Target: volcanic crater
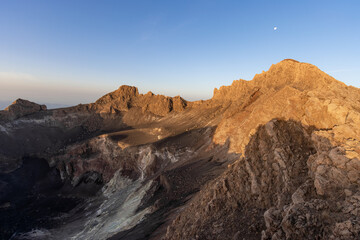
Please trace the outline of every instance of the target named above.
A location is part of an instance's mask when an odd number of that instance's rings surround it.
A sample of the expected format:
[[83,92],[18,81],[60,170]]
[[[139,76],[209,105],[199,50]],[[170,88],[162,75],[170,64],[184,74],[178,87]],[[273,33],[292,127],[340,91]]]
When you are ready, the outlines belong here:
[[90,104],[82,104],[72,107],[48,110],[46,106],[19,99],[0,113],[0,239],[227,239],[360,239],[360,89],[346,85],[323,72],[314,65],[287,59],[271,66],[268,71],[256,75],[252,81],[239,80],[215,90],[212,99],[192,102],[179,97],[169,97],[150,93],[140,94],[137,88],[125,85]]

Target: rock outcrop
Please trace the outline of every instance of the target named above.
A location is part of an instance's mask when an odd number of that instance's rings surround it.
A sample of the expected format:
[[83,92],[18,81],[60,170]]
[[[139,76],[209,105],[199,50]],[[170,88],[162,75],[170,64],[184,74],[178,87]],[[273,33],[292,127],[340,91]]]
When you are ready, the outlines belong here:
[[15,101],[9,106],[2,111],[0,111],[0,120],[14,120],[19,118],[25,116],[41,111],[46,111],[47,109],[48,108],[44,105],[40,105],[30,101],[22,99],[18,99]]
[[[338,148],[331,145],[329,140],[317,138],[313,127],[306,127],[297,122],[280,120],[273,120],[258,129],[251,139],[245,150],[245,157],[234,163],[217,179],[207,185],[203,189],[179,215],[168,228],[165,239],[312,239],[356,239],[360,238],[359,225],[360,220],[359,209],[359,183],[348,183],[346,172],[335,162],[329,159],[336,159],[344,164],[353,161],[346,158],[344,153],[338,152]],[[312,166],[316,162],[317,167]]]
[[161,95],[156,95],[149,91],[147,94],[139,94],[138,89],[134,87],[123,85],[119,89],[104,96],[97,100],[93,106],[93,108],[102,113],[113,113],[130,110],[132,108],[140,108],[144,112],[149,112],[159,116],[165,116],[171,112],[180,112],[184,110],[188,107],[188,102],[179,96],[175,97],[168,97]]

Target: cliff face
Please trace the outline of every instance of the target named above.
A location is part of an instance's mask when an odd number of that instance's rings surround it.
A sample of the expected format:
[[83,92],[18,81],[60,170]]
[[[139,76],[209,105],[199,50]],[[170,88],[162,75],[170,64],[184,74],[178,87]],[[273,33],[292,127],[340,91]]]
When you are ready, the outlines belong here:
[[[359,239],[360,213],[360,90],[341,83],[312,65],[288,59],[271,66],[269,70],[257,75],[251,81],[237,80],[232,85],[215,89],[213,98],[206,101],[188,102],[180,97],[168,97],[151,93],[140,94],[136,87],[124,86],[100,98],[94,103],[56,110],[45,110],[41,105],[20,101],[1,113],[4,117],[0,125],[0,189],[11,192],[18,186],[9,180],[17,176],[13,170],[22,165],[22,157],[29,156],[46,159],[53,171],[58,172],[56,183],[60,196],[80,198],[82,203],[76,206],[69,214],[57,216],[63,223],[44,227],[47,231],[40,233],[55,239],[77,238],[82,239],[259,239]],[[0,202],[1,211],[10,211],[15,202]],[[35,233],[26,228],[17,237],[33,237]],[[38,195],[38,187],[26,190]],[[30,222],[24,226],[34,226]]]

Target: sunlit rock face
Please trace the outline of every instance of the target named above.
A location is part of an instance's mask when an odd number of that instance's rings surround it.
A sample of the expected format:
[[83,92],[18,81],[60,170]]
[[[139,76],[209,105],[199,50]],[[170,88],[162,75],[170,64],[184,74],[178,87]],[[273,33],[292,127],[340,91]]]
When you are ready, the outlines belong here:
[[359,124],[360,90],[356,88],[347,86],[321,71],[316,67],[310,64],[297,62],[293,60],[285,60],[270,67],[269,71],[256,75],[252,81],[246,81],[242,80],[234,81],[232,85],[215,89],[213,100],[228,102],[229,106],[215,133],[214,141],[219,144],[224,143],[230,136],[231,150],[243,153],[246,145],[258,126],[276,118],[296,120],[308,126],[315,126],[318,130],[318,134],[328,138],[333,144],[341,146],[350,158],[359,158],[359,143],[356,139],[359,134]]
[[161,95],[156,95],[149,91],[147,94],[139,94],[137,87],[127,86],[124,85],[120,87],[115,91],[108,94],[98,99],[92,107],[98,111],[103,112],[101,113],[114,112],[127,111],[132,108],[140,108],[144,112],[146,111],[159,116],[165,116],[171,112],[180,112],[184,110],[188,107],[188,102],[179,96],[175,97],[169,97]]
[[341,83],[312,65],[288,59],[270,67],[268,71],[258,74],[251,81],[239,80],[228,86],[215,89],[213,98],[206,101],[189,102],[179,97],[168,97],[151,93],[140,94],[136,87],[124,86],[102,97],[94,103],[67,108],[47,110],[45,106],[19,99],[0,114],[0,238],[11,239],[303,239],[359,239],[360,213],[360,142],[360,90]]

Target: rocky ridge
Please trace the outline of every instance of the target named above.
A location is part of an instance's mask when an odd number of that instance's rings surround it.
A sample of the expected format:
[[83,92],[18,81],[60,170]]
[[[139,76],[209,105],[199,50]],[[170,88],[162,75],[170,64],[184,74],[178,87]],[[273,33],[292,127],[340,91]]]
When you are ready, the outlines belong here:
[[[10,172],[21,164],[21,157],[30,155],[47,159],[48,163],[58,171],[62,180],[69,183],[74,189],[88,189],[87,183],[103,184],[103,188],[98,192],[99,196],[85,199],[84,215],[63,218],[66,227],[54,227],[46,231],[47,236],[62,238],[75,237],[79,239],[89,239],[88,233],[96,232],[96,239],[261,239],[355,239],[359,238],[360,147],[359,138],[360,128],[360,90],[341,83],[312,65],[288,59],[271,66],[269,70],[257,75],[251,81],[237,80],[230,86],[215,89],[213,98],[205,101],[189,102],[179,97],[168,97],[151,93],[140,94],[136,87],[122,86],[117,90],[102,97],[94,103],[61,109],[46,110],[33,104],[29,113],[22,108],[12,108],[14,118],[6,118],[0,125],[0,142],[4,147],[0,148],[1,166],[2,172]],[[72,226],[84,226],[92,226],[81,232]],[[80,205],[73,210],[80,211]]]
[[134,87],[122,85],[119,89],[104,96],[97,100],[92,106],[93,108],[102,113],[106,112],[117,113],[115,112],[127,111],[132,108],[136,107],[140,108],[144,112],[149,112],[159,116],[165,116],[171,112],[179,112],[183,111],[188,107],[189,103],[185,100],[179,96],[175,97],[168,97],[161,95],[156,95],[149,91],[147,94],[139,94],[138,89]]
[[348,86],[326,74],[313,65],[292,60],[285,60],[270,67],[269,71],[256,75],[253,80],[249,81],[240,80],[234,81],[232,85],[215,90],[213,100],[230,102],[230,106],[225,113],[214,137],[214,141],[219,144],[224,143],[229,136],[232,150],[243,153],[250,137],[259,125],[266,123],[274,118],[291,119],[298,121],[308,126],[314,126],[319,130],[318,134],[328,137],[334,145],[342,146],[350,158],[359,157],[360,150],[358,139],[360,118],[359,112],[360,106],[360,89]]
[[[244,236],[248,239],[270,239],[355,239],[359,237],[358,196],[360,183],[359,138],[359,114],[360,92],[358,88],[349,87],[327,75],[312,65],[291,60],[285,60],[269,68],[268,72],[256,75],[252,81],[236,80],[231,86],[215,89],[212,101],[225,103],[228,107],[213,137],[214,143],[221,144],[230,141],[230,150],[244,156],[219,177],[202,190],[186,210],[177,217],[169,227],[165,239],[240,239]],[[264,222],[259,216],[259,209],[263,209],[266,230],[262,231]],[[252,215],[251,226],[247,220]],[[239,219],[240,215],[245,215],[245,219]],[[248,230],[244,232],[244,226],[249,226]],[[197,211],[196,216],[190,213]]]

